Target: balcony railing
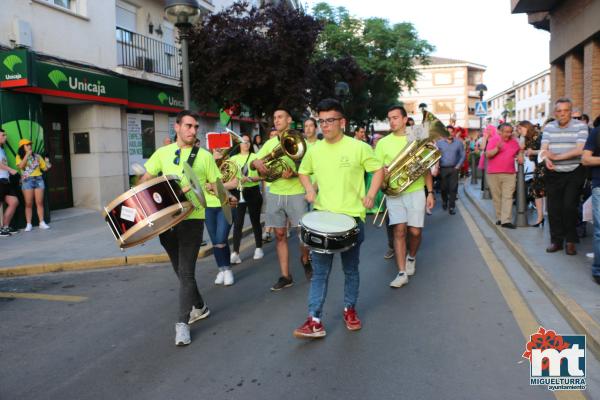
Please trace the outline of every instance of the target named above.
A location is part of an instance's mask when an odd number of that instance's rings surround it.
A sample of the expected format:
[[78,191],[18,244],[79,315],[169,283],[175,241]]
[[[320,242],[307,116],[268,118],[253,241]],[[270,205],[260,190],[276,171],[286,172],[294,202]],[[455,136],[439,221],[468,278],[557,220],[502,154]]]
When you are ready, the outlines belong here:
[[181,72],[181,56],[178,50],[175,46],[117,27],[116,29],[117,51],[117,65],[130,67],[152,73],[172,78],[179,79]]

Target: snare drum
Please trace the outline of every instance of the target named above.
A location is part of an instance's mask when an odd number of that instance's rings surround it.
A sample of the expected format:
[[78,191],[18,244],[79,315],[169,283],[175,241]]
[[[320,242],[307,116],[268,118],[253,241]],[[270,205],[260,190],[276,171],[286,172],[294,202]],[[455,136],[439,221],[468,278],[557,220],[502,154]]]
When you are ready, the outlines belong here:
[[318,253],[331,254],[345,251],[356,245],[358,240],[359,230],[358,225],[354,218],[343,214],[339,214],[326,211],[312,211],[304,215],[300,221],[300,230],[301,240],[314,251]]
[[179,184],[179,177],[172,175],[167,175],[154,178],[132,188],[115,199],[105,207],[103,215],[120,247],[127,248],[143,243],[169,229],[186,218],[193,211],[194,206],[185,196]]

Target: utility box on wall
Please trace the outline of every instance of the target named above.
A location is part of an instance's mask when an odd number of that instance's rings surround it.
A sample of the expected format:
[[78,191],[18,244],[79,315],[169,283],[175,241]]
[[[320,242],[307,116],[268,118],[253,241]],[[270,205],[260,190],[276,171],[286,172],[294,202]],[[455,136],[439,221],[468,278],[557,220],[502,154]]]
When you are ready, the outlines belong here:
[[73,133],[74,139],[74,154],[90,154],[90,143],[89,132],[81,132],[79,133]]

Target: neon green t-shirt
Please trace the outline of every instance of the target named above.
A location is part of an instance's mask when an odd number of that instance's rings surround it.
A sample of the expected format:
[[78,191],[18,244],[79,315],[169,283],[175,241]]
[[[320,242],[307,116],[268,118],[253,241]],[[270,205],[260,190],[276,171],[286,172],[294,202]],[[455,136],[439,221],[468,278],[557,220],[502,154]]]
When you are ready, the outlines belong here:
[[[398,136],[392,133],[380,139],[377,143],[375,151],[375,154],[380,161],[387,167],[391,162],[408,144],[408,140],[406,135]],[[424,190],[425,182],[424,176],[421,176],[406,189],[401,193],[411,193],[420,190]],[[397,183],[390,186],[394,188],[398,187]]]
[[[156,150],[145,164],[145,167],[148,173],[155,176],[162,172],[163,175],[175,175],[179,177],[181,186],[184,187],[189,185],[189,181],[183,174],[183,163],[187,161],[191,152],[192,148],[183,148],[179,157],[179,164],[175,164],[176,153],[178,146],[174,143],[163,147]],[[202,186],[207,201],[207,205],[212,206],[209,202],[209,195],[204,188],[206,182],[214,183],[221,175],[211,154],[203,148],[199,150],[193,165],[193,171],[195,172],[199,182]],[[192,194],[188,192],[185,197],[194,204],[195,209],[187,219],[205,219],[205,210],[197,201]],[[219,200],[214,196],[210,195],[216,200],[217,204],[216,206],[220,206]]]
[[[286,179],[280,178],[270,184],[269,189],[270,193],[278,195],[296,195],[305,193],[304,188],[297,177],[291,177],[293,178]],[[269,154],[279,143],[279,137],[275,136],[266,142],[256,155],[257,158],[262,158]],[[297,168],[293,160],[287,156],[283,156],[283,160],[296,172]]]
[[324,210],[348,215],[354,217],[360,217],[363,221],[367,213],[362,201],[365,195],[365,184],[364,173],[376,171],[382,168],[382,164],[375,156],[371,147],[366,143],[344,136],[340,141],[331,144],[324,140],[320,141],[310,149],[304,157],[299,169],[299,173],[305,175],[315,175],[319,183],[319,188],[314,208],[318,210]]
[[[241,179],[242,175],[241,173],[245,164],[248,171],[247,177],[254,178],[259,177],[258,171],[251,169],[250,166],[251,162],[256,159],[256,153],[249,153],[248,155],[238,154],[229,158],[233,161],[239,166],[240,172],[238,179]],[[243,184],[243,188],[258,186],[260,182],[247,182]]]

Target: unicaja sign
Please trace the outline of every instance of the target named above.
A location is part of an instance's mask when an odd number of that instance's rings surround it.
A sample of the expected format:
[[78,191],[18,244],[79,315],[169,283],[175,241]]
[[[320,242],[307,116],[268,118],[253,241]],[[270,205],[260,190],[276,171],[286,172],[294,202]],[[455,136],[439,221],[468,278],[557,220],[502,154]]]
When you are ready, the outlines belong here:
[[165,104],[166,101],[171,106],[180,107],[184,107],[184,102],[173,97],[168,95],[164,92],[160,92],[158,95],[158,100],[159,100],[161,104]]
[[62,82],[67,82],[70,89],[93,94],[99,96],[106,94],[106,88],[100,80],[93,82],[88,81],[87,78],[80,79],[80,78],[71,76],[67,76],[63,71],[56,69],[48,73],[48,77],[53,84],[58,90]]
[[3,65],[9,70],[13,73],[13,75],[9,74],[5,74],[5,79],[9,80],[10,79],[21,79],[22,77],[23,76],[19,73],[15,73],[14,69],[17,64],[22,64],[23,62],[21,58],[13,54],[6,56],[3,61]]

